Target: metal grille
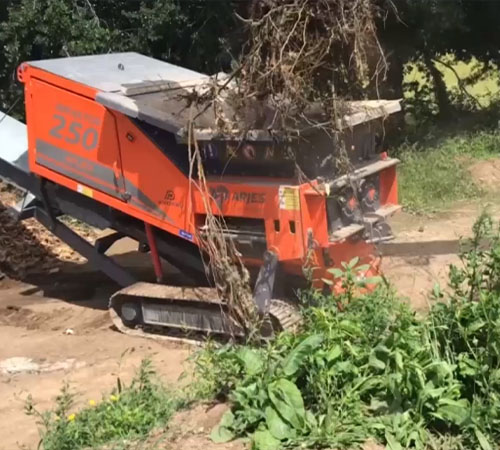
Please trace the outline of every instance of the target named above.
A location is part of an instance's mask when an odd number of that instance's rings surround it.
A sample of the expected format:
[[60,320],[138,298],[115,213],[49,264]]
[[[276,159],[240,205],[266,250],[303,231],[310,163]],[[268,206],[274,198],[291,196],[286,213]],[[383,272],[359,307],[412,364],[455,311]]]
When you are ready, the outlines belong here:
[[191,330],[208,331],[215,333],[227,333],[230,329],[229,319],[226,318],[222,310],[213,309],[209,310],[184,305],[178,306],[174,303],[143,303],[142,308],[144,323],[151,325],[158,325],[179,328],[183,328]]

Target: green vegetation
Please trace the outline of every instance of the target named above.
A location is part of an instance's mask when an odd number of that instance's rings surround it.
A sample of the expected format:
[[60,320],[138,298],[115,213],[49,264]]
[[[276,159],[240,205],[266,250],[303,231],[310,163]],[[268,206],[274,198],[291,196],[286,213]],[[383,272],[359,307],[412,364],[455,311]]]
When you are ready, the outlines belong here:
[[[498,72],[486,70],[486,66],[474,58],[469,62],[459,61],[451,55],[447,55],[440,60],[444,63],[436,62],[437,69],[442,73],[445,84],[451,95],[457,99],[461,96],[471,96],[463,100],[471,102],[477,101],[476,107],[487,108],[499,97],[500,91]],[[417,64],[411,63],[406,67],[404,83],[407,88],[405,91],[405,98],[410,99],[415,98],[416,93],[423,91],[425,87],[429,82],[425,72],[420,71]],[[430,95],[424,100],[430,104],[434,102],[433,96]],[[437,104],[432,106],[437,109]],[[461,88],[465,89],[464,93]]]
[[[297,334],[282,333],[276,339],[261,346],[230,343],[225,345],[210,343],[194,358],[196,378],[190,390],[176,397],[155,380],[150,362],[146,360],[129,386],[123,387],[119,379],[114,392],[98,403],[90,401],[89,406],[73,413],[74,396],[65,385],[53,411],[39,412],[29,400],[26,406],[28,414],[36,417],[41,427],[41,446],[46,450],[63,450],[98,447],[106,444],[123,445],[125,440],[142,441],[153,428],[165,426],[175,410],[188,403],[187,397],[209,400],[226,397],[233,406],[210,435],[215,442],[224,442],[239,437],[250,437],[253,450],[338,448],[343,449],[358,448],[369,439],[375,440],[393,450],[406,448],[425,449],[493,449],[500,436],[500,230],[488,216],[482,216],[475,225],[470,249],[461,255],[462,267],[451,267],[448,292],[444,293],[437,285],[431,295],[435,301],[427,317],[418,317],[382,279],[360,279],[357,259],[343,265],[343,270],[335,273],[342,280],[345,292],[335,297],[312,291],[303,293],[304,328]],[[378,288],[369,294],[362,290],[368,284],[379,283]],[[484,249],[485,240],[491,244]]]
[[479,131],[460,136],[449,137],[436,144],[406,144],[397,149],[396,156],[400,158],[402,163],[399,169],[399,183],[400,201],[410,211],[422,213],[426,213],[444,209],[456,201],[476,199],[486,193],[482,188],[476,185],[468,169],[471,164],[479,160],[500,156],[500,133],[496,131]]
[[[342,308],[338,307],[339,299],[314,293],[306,294],[315,306],[304,309],[305,328],[299,335],[283,334],[263,348],[241,345],[211,346],[199,354],[198,369],[200,389],[212,395],[226,394],[233,406],[211,435],[219,443],[240,436],[251,435],[254,450],[294,448],[354,448],[372,437],[392,450],[406,448],[470,448],[490,450],[500,438],[500,348],[500,233],[488,217],[482,217],[474,227],[473,249],[462,255],[463,268],[452,267],[450,277],[450,294],[444,294],[436,287],[433,295],[438,300],[426,318],[419,318],[386,286],[381,285],[374,293],[366,294],[358,293],[356,284],[346,283],[351,286],[340,298]],[[491,239],[491,248],[481,251],[479,243],[484,238]],[[344,275],[347,279],[352,268],[348,266]]]
[[56,401],[56,408],[52,411],[41,412],[36,409],[30,397],[26,403],[26,413],[36,417],[40,426],[40,433],[41,437],[40,446],[45,450],[75,450],[83,448],[94,448],[106,443],[146,437],[153,428],[165,425],[175,410],[182,405],[181,401],[154,379],[154,373],[150,361],[146,359],[141,365],[136,376],[129,386],[122,386],[120,379],[117,380],[117,387],[111,394],[97,403],[91,400],[89,406],[76,413],[72,413],[74,405],[75,397],[66,384],[62,390]]
[[[101,53],[125,51],[134,51],[211,74],[229,68],[231,62],[230,49],[240,43],[240,34],[235,31],[235,13],[241,7],[225,1],[211,2],[163,0],[1,0],[0,5],[0,105],[0,110],[5,111],[22,98],[22,90],[15,78],[16,69],[23,61]],[[19,117],[23,116],[24,107],[21,100],[14,110]]]
[[[498,74],[484,69],[485,65],[474,59],[466,64],[449,55],[442,59],[449,67],[436,63],[436,67],[440,70],[453,106],[461,110],[452,120],[443,122],[436,121],[436,114],[439,110],[432,87],[432,81],[420,65],[412,63],[407,66],[404,83],[405,91],[406,117],[407,121],[404,134],[407,141],[391,152],[401,159],[402,163],[399,169],[399,182],[400,202],[410,211],[418,213],[429,213],[445,209],[457,201],[479,199],[488,193],[475,183],[468,168],[477,161],[500,156],[500,136],[498,128],[498,113],[499,85]],[[460,87],[457,79],[457,75],[460,79]]]

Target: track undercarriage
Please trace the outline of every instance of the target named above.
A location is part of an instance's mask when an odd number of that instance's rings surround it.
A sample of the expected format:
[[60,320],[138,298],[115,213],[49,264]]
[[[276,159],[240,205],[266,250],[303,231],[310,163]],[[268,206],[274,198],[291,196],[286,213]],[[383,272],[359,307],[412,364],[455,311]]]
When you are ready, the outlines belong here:
[[[163,336],[171,339],[176,333],[186,337],[193,334],[239,337],[245,337],[245,332],[229,315],[226,304],[218,299],[216,289],[204,288],[179,288],[158,284],[140,282],[117,292],[112,297],[110,303],[110,313],[114,326],[123,333],[142,336]],[[270,337],[276,333],[285,330],[294,332],[300,324],[301,317],[295,305],[285,301],[270,299],[268,313],[263,319],[261,326],[261,333],[263,337]]]

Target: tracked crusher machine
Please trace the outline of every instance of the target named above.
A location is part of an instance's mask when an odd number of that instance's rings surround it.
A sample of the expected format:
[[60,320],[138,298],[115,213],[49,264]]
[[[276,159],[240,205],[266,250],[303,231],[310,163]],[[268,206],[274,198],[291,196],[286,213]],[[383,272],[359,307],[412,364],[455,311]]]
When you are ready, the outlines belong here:
[[[225,299],[218,298],[200,251],[200,239],[206,231],[206,208],[200,191],[192,181],[188,148],[188,122],[193,116],[185,97],[192,90],[212,81],[210,77],[134,53],[56,59],[23,63],[17,71],[25,90],[26,126],[5,115],[0,123],[0,176],[27,192],[15,211],[20,220],[33,217],[122,287],[110,300],[110,312],[118,329],[131,333],[161,333],[174,329],[223,334],[234,327],[225,311]],[[344,118],[346,147],[352,169],[348,174],[338,174],[329,158],[332,144],[331,138],[315,129],[303,130],[299,148],[295,149],[296,159],[290,158],[283,142],[269,129],[270,114],[263,114],[259,128],[246,131],[244,140],[219,132],[213,110],[196,110],[192,136],[201,152],[213,213],[224,217],[226,239],[232,239],[250,273],[254,299],[260,314],[270,317],[275,330],[293,328],[298,320],[293,301],[295,290],[305,284],[304,264],[314,268],[314,281],[332,277],[327,270],[355,257],[370,265],[369,274],[379,271],[378,244],[393,238],[385,218],[398,210],[396,160],[386,155],[381,144],[384,118],[400,110],[399,101],[351,102]],[[150,252],[157,283],[142,282],[105,254],[109,247],[125,236],[138,242],[138,251]],[[59,220],[65,214],[95,227],[115,230],[91,245]],[[162,258],[193,280],[191,288],[162,285]],[[303,170],[302,176],[297,176],[296,165]]]

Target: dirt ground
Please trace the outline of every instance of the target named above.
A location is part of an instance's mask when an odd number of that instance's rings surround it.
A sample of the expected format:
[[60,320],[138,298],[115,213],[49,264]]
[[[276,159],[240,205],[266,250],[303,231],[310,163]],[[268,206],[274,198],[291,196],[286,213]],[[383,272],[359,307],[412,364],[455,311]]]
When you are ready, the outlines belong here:
[[159,373],[168,382],[175,383],[183,371],[184,363],[190,352],[189,348],[172,343],[162,344],[146,340],[130,338],[111,330],[107,312],[99,299],[78,304],[44,297],[42,292],[30,294],[31,286],[19,285],[0,291],[0,400],[0,449],[10,450],[22,445],[28,448],[36,448],[38,441],[37,428],[32,418],[23,414],[23,406],[27,395],[31,394],[38,407],[43,410],[50,408],[64,381],[68,381],[79,394],[80,403],[86,403],[91,399],[99,400],[105,391],[109,392],[116,384],[117,376],[128,381],[145,356],[151,356]]
[[[130,379],[144,356],[151,356],[159,373],[167,382],[175,384],[187,365],[186,360],[192,351],[191,347],[175,343],[162,343],[125,336],[111,329],[106,309],[109,295],[116,287],[101,278],[92,278],[85,266],[73,264],[62,272],[42,280],[43,289],[39,289],[36,284],[26,284],[5,279],[0,282],[0,403],[0,449],[36,448],[38,441],[37,426],[32,418],[25,415],[23,409],[25,399],[30,393],[41,410],[50,408],[64,381],[69,381],[79,395],[80,405],[92,399],[98,400],[103,393],[112,389],[118,376],[126,380]],[[383,265],[385,274],[395,285],[402,294],[408,297],[415,308],[424,310],[427,306],[427,294],[436,282],[445,282],[449,264],[459,262],[456,256],[447,256],[408,258],[385,258]],[[486,205],[465,204],[432,218],[411,216],[402,212],[391,221],[399,241],[418,241],[436,239],[451,239],[469,235],[474,220]],[[157,436],[162,448],[213,450],[207,434],[220,416],[220,407],[214,409],[201,407],[185,416],[181,415],[174,420],[174,431]],[[129,259],[130,241],[114,250],[124,262]],[[490,213],[500,218],[500,205],[489,205]],[[244,449],[243,443],[234,443],[218,449]]]
[[[417,216],[402,212],[392,218],[391,223],[397,242],[412,242],[450,240],[470,237],[473,224],[483,211],[487,211],[496,220],[500,220],[500,200],[483,202],[458,204],[449,211],[437,214],[433,217],[423,216]],[[437,282],[444,288],[446,287],[450,264],[459,265],[460,261],[457,255],[438,255],[398,258],[383,258],[382,267],[383,272],[396,288],[401,295],[407,297],[413,307],[418,310],[426,310],[429,305],[428,295]]]

